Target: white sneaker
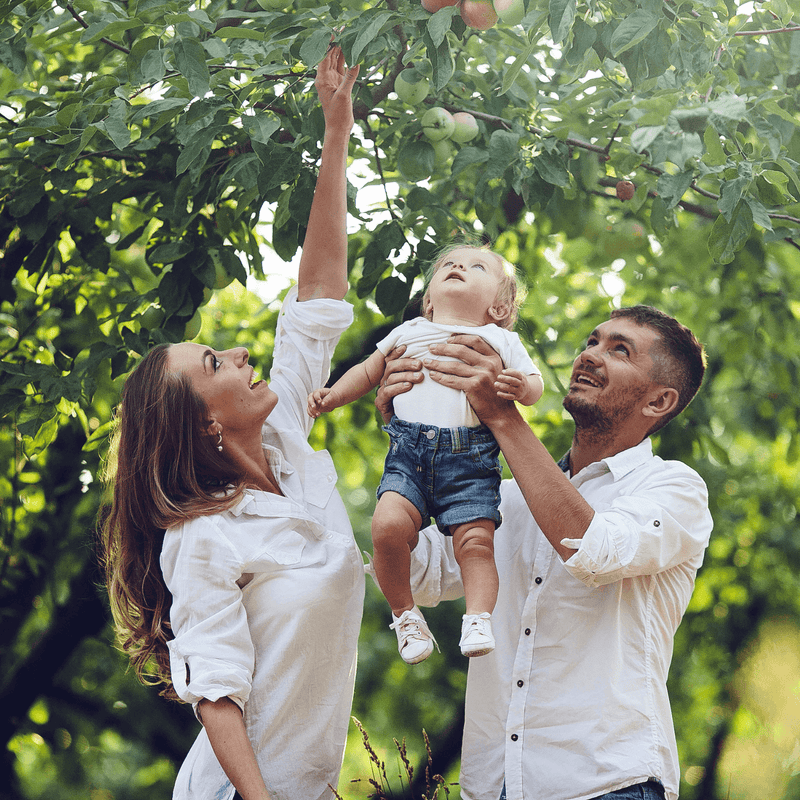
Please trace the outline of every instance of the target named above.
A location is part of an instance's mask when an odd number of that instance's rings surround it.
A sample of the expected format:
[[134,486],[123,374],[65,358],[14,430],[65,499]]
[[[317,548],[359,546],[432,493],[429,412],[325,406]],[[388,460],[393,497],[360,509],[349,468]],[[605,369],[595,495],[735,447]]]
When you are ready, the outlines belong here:
[[435,640],[418,608],[416,606],[411,610],[404,611],[399,618],[392,614],[393,622],[389,627],[395,630],[398,641],[398,649],[403,660],[409,664],[416,664],[426,659],[433,651]]
[[465,614],[462,619],[462,632],[459,645],[463,655],[469,657],[481,656],[492,652],[495,648],[495,640],[493,636],[491,625],[491,614],[487,612],[479,614]]

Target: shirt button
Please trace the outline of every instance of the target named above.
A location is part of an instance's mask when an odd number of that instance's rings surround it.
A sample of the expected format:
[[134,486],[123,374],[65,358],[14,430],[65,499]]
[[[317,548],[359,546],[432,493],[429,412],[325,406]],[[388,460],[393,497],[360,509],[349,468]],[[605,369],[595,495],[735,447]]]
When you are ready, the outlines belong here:
[[535,582],[537,585],[542,583],[542,578],[537,576],[535,579]]
[[526,636],[531,634],[531,630],[530,628],[526,628],[524,632]]
[[436,434],[434,430],[429,430],[425,432],[425,436],[430,440],[434,438]]
[[522,680],[518,680],[517,682],[517,686],[519,687],[523,687],[524,685],[524,681]]
[[654,527],[659,527],[660,525],[661,524],[659,520],[655,520],[653,524],[654,524]]
[[510,738],[511,738],[512,741],[516,742],[518,739],[519,738],[517,734],[512,734]]

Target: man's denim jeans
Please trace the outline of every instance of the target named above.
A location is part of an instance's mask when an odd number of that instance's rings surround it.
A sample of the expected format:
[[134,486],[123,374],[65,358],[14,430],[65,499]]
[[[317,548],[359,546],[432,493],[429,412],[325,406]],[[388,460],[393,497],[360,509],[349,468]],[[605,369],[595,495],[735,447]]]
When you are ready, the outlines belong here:
[[[665,795],[663,785],[657,779],[650,779],[646,783],[638,784],[600,796],[595,800],[664,800]],[[504,783],[499,800],[507,800],[506,793],[506,788]]]

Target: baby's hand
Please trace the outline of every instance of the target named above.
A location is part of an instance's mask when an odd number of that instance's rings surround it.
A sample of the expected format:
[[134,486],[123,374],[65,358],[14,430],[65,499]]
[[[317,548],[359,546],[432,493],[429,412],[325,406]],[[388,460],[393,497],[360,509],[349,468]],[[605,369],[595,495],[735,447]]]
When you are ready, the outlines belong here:
[[521,402],[526,396],[528,392],[528,385],[526,377],[521,371],[512,369],[505,369],[497,375],[495,384],[497,395],[501,398]]
[[308,397],[308,403],[307,412],[309,416],[315,419],[319,417],[323,413],[331,409],[323,407],[325,406],[325,399],[332,389],[329,388],[324,388],[313,391]]

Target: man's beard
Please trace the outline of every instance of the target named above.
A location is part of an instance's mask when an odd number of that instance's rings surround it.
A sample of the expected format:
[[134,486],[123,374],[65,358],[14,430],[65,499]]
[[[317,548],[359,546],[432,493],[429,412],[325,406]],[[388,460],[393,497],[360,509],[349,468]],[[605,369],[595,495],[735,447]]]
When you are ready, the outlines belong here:
[[643,395],[643,391],[639,393],[628,392],[625,396],[618,398],[619,402],[609,409],[570,393],[564,399],[562,405],[573,418],[576,426],[575,435],[577,439],[585,439],[602,440],[610,438],[618,428],[618,424],[628,418],[637,406]]
[[610,415],[596,404],[589,402],[582,398],[568,394],[563,401],[563,406],[573,418],[576,428],[576,436],[582,432],[590,433],[594,436],[605,437],[613,429],[616,415]]

